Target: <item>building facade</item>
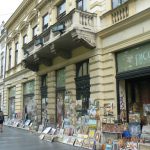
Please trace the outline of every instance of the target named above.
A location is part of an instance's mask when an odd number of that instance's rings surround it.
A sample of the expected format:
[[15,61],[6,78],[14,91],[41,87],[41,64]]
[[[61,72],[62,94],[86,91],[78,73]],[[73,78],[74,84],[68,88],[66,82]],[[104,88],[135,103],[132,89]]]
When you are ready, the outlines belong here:
[[[150,32],[149,23],[150,21],[148,17],[149,15],[150,5],[148,1],[131,0],[119,5],[109,12],[106,13],[101,16],[102,20],[103,28],[99,33],[99,36],[101,40],[102,52],[101,56],[104,61],[104,70],[103,72],[105,76],[105,80],[109,81],[107,85],[106,92],[110,91],[110,95],[111,97],[116,94],[114,101],[116,107],[117,115],[122,119],[126,121],[130,122],[131,116],[134,114],[140,114],[140,118],[146,118],[148,121],[149,113],[149,108],[150,100],[149,93],[150,89],[149,85],[150,73],[150,64],[149,59],[150,47],[149,49]],[[122,118],[123,112],[125,112],[125,116]]]
[[[103,118],[104,108],[105,104],[111,104],[113,110],[112,114],[115,119],[123,109],[128,110],[127,105],[126,81],[129,81],[129,87],[131,85],[129,78],[136,69],[141,69],[146,66],[149,73],[149,51],[145,50],[149,46],[147,43],[149,39],[149,20],[147,16],[149,15],[149,5],[148,0],[129,0],[121,0],[117,2],[113,0],[55,0],[48,1],[46,0],[33,0],[32,2],[28,0],[24,0],[5,25],[8,32],[7,45],[5,91],[5,104],[8,108],[4,110],[10,117],[27,118],[32,120],[37,119],[39,123],[45,119],[52,124],[60,126],[67,116],[73,118],[72,123],[76,122],[77,118],[75,113],[71,116],[69,116],[68,108],[74,103],[80,102],[81,107],[79,112],[80,116],[86,115],[89,109],[90,101],[95,101],[100,103],[100,114]],[[130,67],[131,60],[126,62],[129,58],[123,52],[129,53],[132,57],[136,57],[137,61],[135,65]],[[135,49],[139,49],[139,55],[144,50],[143,58],[140,56],[135,56]],[[129,102],[136,99],[132,97]],[[135,72],[135,76],[141,72]],[[141,64],[141,60],[146,62]],[[67,100],[71,101],[68,105]],[[137,67],[140,63],[141,67]],[[147,84],[146,89],[149,89]],[[126,65],[127,68],[122,67]],[[133,96],[134,94],[129,93]],[[120,102],[121,97],[122,101]]]
[[0,26],[0,109],[3,110],[5,109],[4,100],[4,86],[5,70],[5,60],[6,56],[5,58],[6,54],[6,30],[4,28],[4,22],[2,22],[2,24]]

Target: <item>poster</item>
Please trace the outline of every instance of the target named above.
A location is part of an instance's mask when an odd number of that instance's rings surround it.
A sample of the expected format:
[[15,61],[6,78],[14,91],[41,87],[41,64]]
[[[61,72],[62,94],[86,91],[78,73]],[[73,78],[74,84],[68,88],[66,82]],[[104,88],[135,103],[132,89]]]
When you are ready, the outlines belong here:
[[104,116],[113,116],[113,103],[105,103],[104,106]]

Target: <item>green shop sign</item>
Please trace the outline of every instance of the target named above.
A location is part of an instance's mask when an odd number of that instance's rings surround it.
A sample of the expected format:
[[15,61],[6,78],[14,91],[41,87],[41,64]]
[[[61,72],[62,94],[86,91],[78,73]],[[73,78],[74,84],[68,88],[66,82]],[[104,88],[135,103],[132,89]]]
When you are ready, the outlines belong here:
[[132,48],[123,52],[118,53],[117,56],[117,63],[118,73],[124,72],[137,69],[150,66],[150,43],[147,44],[143,45],[142,45],[138,47]]

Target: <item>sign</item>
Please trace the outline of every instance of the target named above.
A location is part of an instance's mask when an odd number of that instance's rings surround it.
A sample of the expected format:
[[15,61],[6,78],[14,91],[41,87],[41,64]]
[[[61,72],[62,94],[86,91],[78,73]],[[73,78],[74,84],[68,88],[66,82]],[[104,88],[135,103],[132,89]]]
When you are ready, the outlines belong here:
[[56,25],[52,27],[52,32],[61,32],[66,29],[65,28],[64,24],[59,24],[61,25]]
[[123,52],[118,53],[117,56],[117,63],[118,73],[124,72],[137,69],[150,66],[150,43],[148,43],[143,45],[142,45],[138,47],[132,48]]

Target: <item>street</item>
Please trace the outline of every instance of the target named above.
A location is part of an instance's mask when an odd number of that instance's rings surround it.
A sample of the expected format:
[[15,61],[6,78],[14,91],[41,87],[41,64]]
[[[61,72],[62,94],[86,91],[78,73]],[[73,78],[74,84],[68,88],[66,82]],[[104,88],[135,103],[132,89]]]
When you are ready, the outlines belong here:
[[48,142],[40,140],[37,136],[32,133],[30,133],[21,129],[17,129],[8,127],[4,127],[4,129],[3,133],[0,133],[0,150],[33,150],[66,150],[83,150],[83,149],[76,147],[70,146],[65,144],[53,142],[53,143]]

